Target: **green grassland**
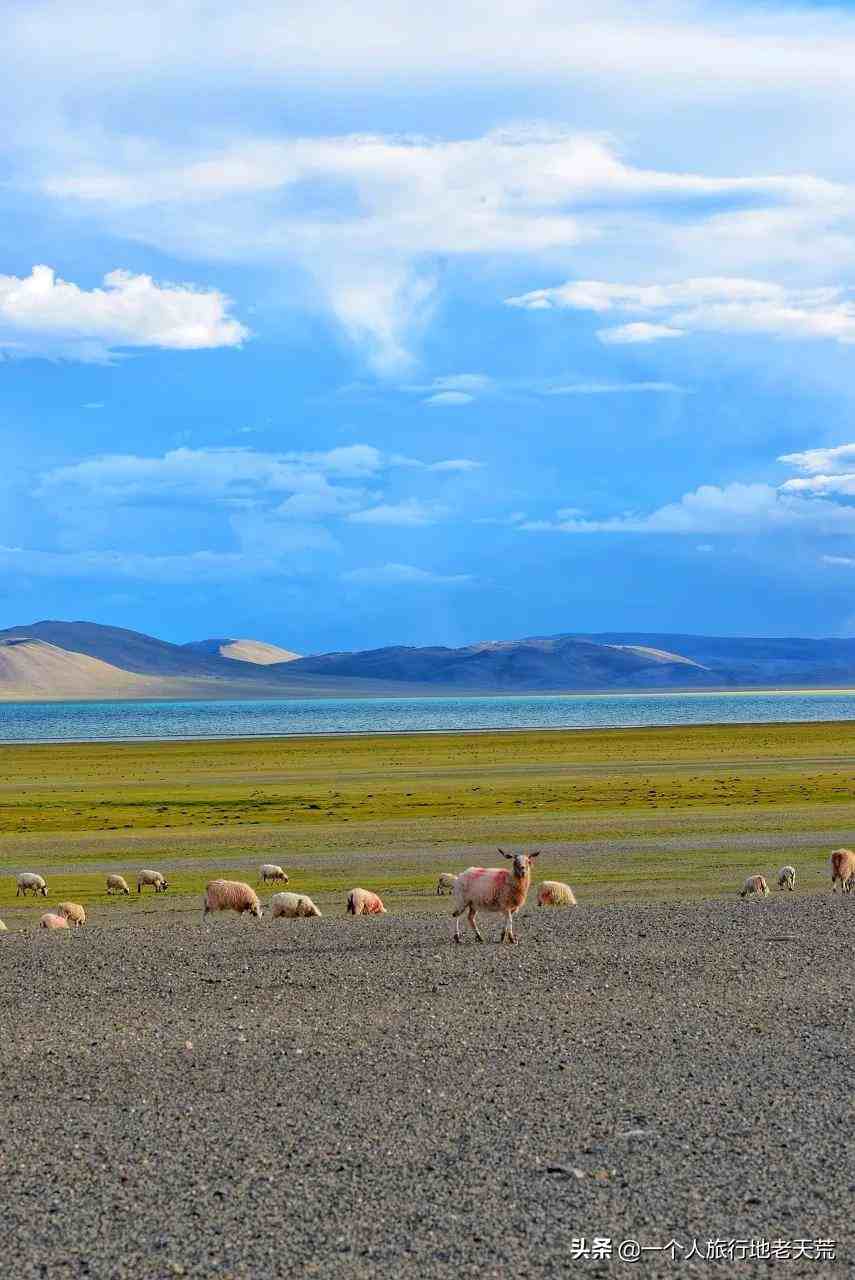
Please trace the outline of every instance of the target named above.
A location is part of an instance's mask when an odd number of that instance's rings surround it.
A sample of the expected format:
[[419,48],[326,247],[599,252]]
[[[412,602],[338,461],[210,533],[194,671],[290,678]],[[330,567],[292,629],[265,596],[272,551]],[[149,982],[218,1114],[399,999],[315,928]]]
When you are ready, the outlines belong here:
[[[322,908],[341,911],[347,887],[365,882],[388,898],[387,906],[426,910],[444,908],[432,891],[438,872],[490,859],[495,844],[543,848],[538,874],[570,880],[584,902],[732,893],[746,874],[792,860],[800,869],[800,890],[827,886],[827,851],[855,839],[855,725],[831,723],[629,730],[419,735],[156,743],[0,746],[0,906],[9,927],[32,920],[46,900],[15,899],[14,872],[34,869],[49,878],[51,903],[66,896],[83,902],[95,917],[197,909],[205,883],[218,874],[254,881],[259,861],[282,862],[295,888],[315,895]],[[106,871],[119,870],[130,882],[141,865],[164,870],[172,887],[167,895],[109,899],[103,889]]]

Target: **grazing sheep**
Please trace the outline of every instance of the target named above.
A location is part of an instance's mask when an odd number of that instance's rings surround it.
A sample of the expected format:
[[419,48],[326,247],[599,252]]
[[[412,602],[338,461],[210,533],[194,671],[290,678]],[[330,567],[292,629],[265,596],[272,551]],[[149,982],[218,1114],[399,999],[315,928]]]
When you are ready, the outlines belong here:
[[27,892],[32,892],[33,896],[40,894],[45,897],[49,895],[45,879],[40,875],[33,873],[19,873],[16,878],[16,896],[26,896]]
[[562,882],[552,881],[542,881],[538,888],[537,901],[539,907],[548,906],[573,906],[577,905],[575,896],[570,886]]
[[787,888],[790,892],[794,890],[796,876],[796,872],[793,866],[788,864],[780,868],[777,879],[777,887],[781,889]]
[[748,877],[745,881],[739,896],[744,899],[748,896],[758,896],[763,897],[768,896],[769,892],[768,886],[764,876],[755,874]]
[[130,890],[128,884],[122,876],[117,874],[109,874],[106,880],[106,887],[108,895],[117,892],[126,895],[130,895]]
[[839,881],[843,893],[851,893],[855,879],[855,852],[842,848],[832,852],[830,859],[832,886],[832,892],[836,892],[836,886]]
[[137,890],[140,895],[143,886],[152,886],[155,892],[165,892],[168,887],[168,883],[164,877],[160,872],[148,869],[143,869],[138,873],[137,880]]
[[322,914],[309,897],[291,892],[281,892],[273,895],[270,901],[271,914],[273,919],[282,918],[321,917]]
[[354,915],[387,914],[386,909],[378,895],[370,891],[358,887],[351,890],[347,897],[347,913]]
[[255,891],[246,883],[222,879],[218,879],[207,884],[205,893],[203,919],[210,913],[226,910],[232,910],[240,914],[247,912],[260,919],[263,915],[261,904]]
[[41,916],[38,927],[42,929],[55,930],[69,928],[68,921],[64,915],[47,912]]
[[517,942],[513,930],[513,916],[525,902],[530,887],[532,863],[539,853],[511,855],[500,849],[500,855],[513,861],[512,869],[487,869],[480,867],[470,867],[458,876],[452,892],[457,906],[452,914],[455,921],[454,942],[461,942],[459,917],[466,911],[469,924],[480,942],[484,941],[475,921],[477,910],[504,914],[505,920],[500,941],[512,943]]
[[259,878],[261,882],[275,881],[279,881],[283,883],[288,883],[289,879],[283,868],[275,864],[264,864],[259,867]]
[[436,895],[441,896],[447,891],[452,891],[457,878],[456,874],[448,873],[441,873],[439,876],[436,889]]
[[82,905],[72,902],[65,901],[59,904],[56,910],[56,914],[62,915],[72,924],[77,928],[85,924],[86,918],[85,910]]
[[5,932],[7,931],[7,927],[4,922],[0,919],[0,933]]

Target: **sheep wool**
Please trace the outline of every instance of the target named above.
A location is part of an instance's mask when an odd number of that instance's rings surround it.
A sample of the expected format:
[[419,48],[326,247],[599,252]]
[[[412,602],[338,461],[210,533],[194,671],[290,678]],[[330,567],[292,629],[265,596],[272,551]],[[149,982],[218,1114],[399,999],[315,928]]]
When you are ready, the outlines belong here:
[[281,892],[274,895],[270,901],[271,914],[273,919],[282,918],[321,917],[321,913],[310,897],[290,892]]
[[747,877],[740,892],[740,897],[745,898],[749,896],[756,896],[763,897],[768,896],[769,892],[768,886],[765,879],[762,875],[757,874]]
[[7,927],[4,922],[0,919],[0,933],[5,932],[7,931]]
[[168,883],[165,878],[160,872],[149,869],[143,869],[138,873],[137,880],[137,888],[138,894],[141,894],[143,886],[148,886],[153,887],[155,892],[165,892],[168,887]]
[[476,915],[479,910],[491,913],[502,913],[505,918],[501,936],[501,942],[516,943],[513,927],[513,915],[524,905],[530,887],[532,862],[539,856],[539,851],[514,855],[499,849],[500,855],[512,861],[512,869],[496,868],[470,867],[457,877],[453,890],[455,909],[452,914],[455,921],[454,941],[460,943],[460,916],[466,911],[468,922],[479,942],[485,941],[476,924]]
[[378,895],[370,891],[358,887],[351,890],[347,896],[347,913],[355,915],[387,914],[386,909]]
[[209,882],[205,892],[203,918],[212,912],[231,910],[241,914],[248,912],[257,919],[262,917],[262,908],[256,892],[247,883],[221,879]]
[[35,873],[28,873],[20,873],[16,878],[16,896],[26,896],[27,892],[32,892],[33,896],[39,895],[46,897],[48,893],[46,882],[42,876]]
[[538,888],[537,901],[539,906],[552,906],[556,907],[577,905],[575,896],[570,886],[562,882],[552,881],[542,881]]
[[61,902],[56,910],[56,914],[64,916],[71,926],[79,927],[86,923],[86,915],[83,906],[77,903],[71,902]]
[[108,894],[118,893],[126,895],[130,895],[130,889],[126,881],[121,875],[115,874],[109,874],[106,880],[106,886]]
[[779,889],[787,889],[793,892],[795,885],[796,871],[793,866],[788,864],[780,868],[777,878],[777,885]]
[[262,864],[259,868],[259,878],[261,882],[275,881],[279,881],[283,883],[288,883],[289,879],[283,868],[275,864]]
[[438,879],[436,893],[439,897],[446,892],[452,891],[457,878],[456,874],[448,873],[441,873]]
[[855,878],[855,853],[848,849],[842,848],[831,852],[830,861],[832,884],[832,891],[835,892],[838,882],[843,893],[851,892]]
[[68,921],[65,916],[50,912],[41,915],[38,928],[51,930],[68,929],[69,927]]

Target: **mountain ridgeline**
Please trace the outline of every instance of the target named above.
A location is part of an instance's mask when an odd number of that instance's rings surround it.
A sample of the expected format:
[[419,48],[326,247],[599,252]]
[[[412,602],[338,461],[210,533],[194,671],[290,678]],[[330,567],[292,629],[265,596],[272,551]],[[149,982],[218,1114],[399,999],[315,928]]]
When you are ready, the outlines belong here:
[[855,686],[855,639],[777,639],[638,633],[567,634],[474,644],[457,648],[394,646],[356,652],[337,652],[301,657],[287,649],[257,640],[218,638],[176,644],[137,632],[87,622],[43,621],[0,631],[0,697],[276,697],[444,693],[498,693],[836,687]]

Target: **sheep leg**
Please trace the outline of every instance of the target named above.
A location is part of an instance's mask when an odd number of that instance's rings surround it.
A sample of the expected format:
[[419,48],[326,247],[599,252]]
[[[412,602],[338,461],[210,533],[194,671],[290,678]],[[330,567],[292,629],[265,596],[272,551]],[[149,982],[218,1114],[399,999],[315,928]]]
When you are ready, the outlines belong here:
[[467,917],[469,924],[474,932],[478,941],[483,943],[484,939],[477,926],[476,921],[476,911],[473,905],[469,905]]
[[506,919],[500,940],[502,943],[507,942],[512,945],[516,940],[513,930],[513,915],[509,910],[506,914]]

